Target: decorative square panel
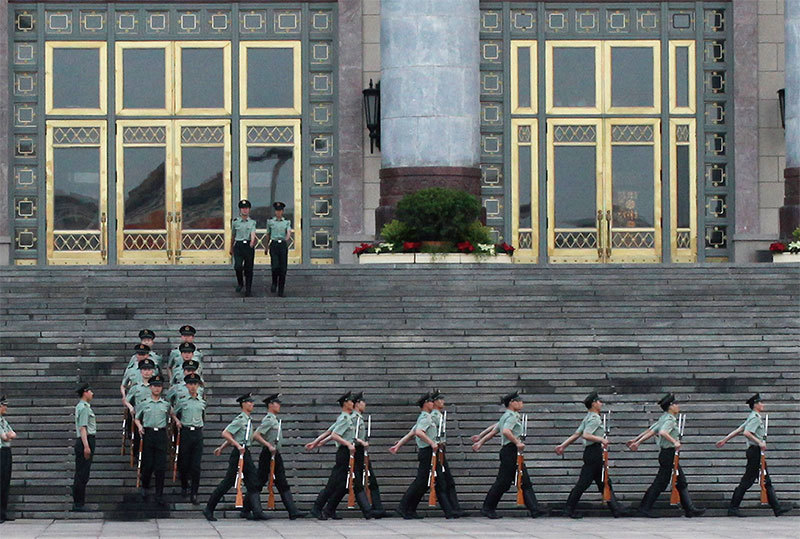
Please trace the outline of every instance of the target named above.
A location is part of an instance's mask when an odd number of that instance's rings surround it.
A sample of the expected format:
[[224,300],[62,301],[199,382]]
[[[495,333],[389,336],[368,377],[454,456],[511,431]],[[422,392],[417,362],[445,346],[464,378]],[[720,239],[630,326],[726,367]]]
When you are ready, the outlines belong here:
[[328,103],[315,103],[312,107],[311,116],[312,122],[317,126],[330,126],[332,123],[332,104]]
[[312,230],[312,247],[315,249],[330,249],[332,246],[332,231],[327,228],[320,228]]
[[705,244],[706,248],[715,249],[723,249],[727,247],[727,226],[707,226],[705,230]]
[[705,205],[707,218],[723,218],[727,217],[727,210],[726,195],[715,195],[706,196],[706,203]]
[[332,81],[332,77],[330,73],[315,73],[311,79],[311,93],[315,95],[332,95],[333,91]]
[[312,197],[311,205],[312,207],[312,213],[315,218],[328,218],[332,216],[332,202],[330,197]]
[[135,11],[122,11],[116,13],[116,29],[118,34],[138,34],[138,13]]
[[502,148],[502,135],[498,134],[485,134],[481,136],[481,145],[482,153],[488,156],[500,156]]
[[502,186],[502,181],[503,177],[502,172],[502,165],[497,164],[485,164],[481,166],[481,177],[482,187],[487,188],[497,188]]
[[23,97],[36,95],[37,88],[36,73],[20,72],[16,72],[14,75],[14,95]]
[[25,42],[23,43],[15,43],[14,52],[14,65],[32,65],[36,63],[36,44]]
[[726,187],[727,183],[727,176],[726,165],[723,163],[705,163],[705,178],[707,186],[717,188]]
[[500,10],[482,10],[480,20],[480,31],[486,33],[497,34],[502,33],[502,16]]
[[675,131],[675,137],[677,143],[690,143],[690,137],[691,133],[689,125],[677,125]]
[[231,14],[227,11],[219,11],[210,14],[208,24],[212,33],[221,33],[229,31],[231,28]]
[[721,63],[725,62],[725,40],[708,40],[704,42],[704,61],[707,63]]
[[241,12],[239,17],[240,21],[240,33],[266,33],[266,19],[267,15],[265,10],[251,10]]
[[549,33],[564,33],[569,31],[568,11],[561,9],[559,10],[548,10],[545,12],[546,32]]
[[14,24],[16,32],[27,33],[33,33],[35,29],[36,16],[33,12],[25,10],[26,11],[19,11],[15,12]]
[[485,197],[483,200],[483,205],[486,210],[486,217],[491,219],[502,218],[502,213],[503,207],[500,198],[496,197]]
[[311,149],[314,157],[327,157],[333,155],[333,139],[331,135],[315,135],[311,143]]
[[636,9],[637,17],[637,31],[645,33],[657,33],[659,30],[659,11],[652,9]]
[[196,11],[185,11],[177,13],[177,32],[180,34],[197,34],[201,32],[200,21],[200,13]]
[[311,64],[314,65],[326,64],[330,63],[331,57],[331,47],[329,42],[314,42],[310,44],[311,58]]
[[36,127],[36,105],[33,103],[14,103],[14,123],[15,127]]
[[31,250],[36,248],[38,240],[35,229],[27,228],[17,228],[15,231],[15,249],[22,250]]
[[318,187],[326,187],[332,185],[333,173],[333,168],[329,165],[314,165],[311,174],[314,185]]
[[599,10],[577,10],[575,13],[575,28],[577,33],[588,34],[594,34],[599,32]]
[[15,218],[31,219],[35,219],[37,214],[37,206],[35,197],[15,197],[14,202]]
[[725,13],[723,9],[706,9],[704,15],[704,23],[705,31],[710,33],[723,32],[725,31]]
[[80,32],[85,33],[92,34],[104,32],[106,29],[106,13],[97,11],[80,11]]
[[276,10],[274,13],[274,32],[277,34],[296,34],[300,33],[301,14],[299,10]]
[[486,95],[495,96],[499,96],[503,94],[502,83],[502,73],[498,72],[481,72],[481,93]]
[[153,34],[164,34],[169,32],[169,12],[148,12],[146,16],[147,22],[147,32]]
[[671,10],[670,13],[671,26],[673,30],[684,31],[693,31],[694,27],[694,12],[690,10]]
[[73,25],[72,16],[72,11],[47,11],[45,15],[45,29],[48,34],[71,34]]
[[315,11],[310,14],[311,22],[311,30],[315,32],[330,32],[332,29],[332,19],[331,12],[327,10],[322,11]]
[[14,175],[16,186],[23,188],[29,188],[35,186],[37,178],[36,169],[32,167],[24,166],[14,168]]
[[630,32],[630,10],[615,10],[606,12],[606,31],[612,34],[621,34]]
[[502,63],[502,54],[503,44],[499,41],[481,41],[481,61],[494,64],[498,64]]
[[517,133],[517,143],[527,144],[531,143],[532,131],[530,125],[522,125],[518,126]]
[[529,9],[512,9],[510,15],[511,25],[513,33],[526,34],[531,35],[536,33],[536,11]]
[[725,102],[707,102],[705,105],[705,110],[704,115],[706,124],[720,125],[725,123]]
[[32,136],[24,135],[17,135],[15,138],[14,149],[15,157],[26,158],[32,158],[36,157],[37,149],[36,139]]
[[723,156],[726,152],[726,138],[724,133],[705,133],[705,150],[707,155],[714,156]]
[[481,121],[482,125],[491,126],[501,126],[503,121],[502,116],[502,103],[485,102],[481,104]]
[[725,72],[719,71],[707,71],[704,75],[704,87],[706,93],[720,94],[725,92]]

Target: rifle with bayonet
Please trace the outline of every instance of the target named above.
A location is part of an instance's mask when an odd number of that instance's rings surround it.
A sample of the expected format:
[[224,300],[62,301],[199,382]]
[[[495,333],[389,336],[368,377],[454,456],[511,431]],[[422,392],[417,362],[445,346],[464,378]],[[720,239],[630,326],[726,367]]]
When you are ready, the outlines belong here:
[[[523,484],[524,454],[518,450],[517,455],[517,469],[515,477],[515,484],[517,488],[517,506],[525,506],[522,482]],[[522,423],[522,430],[521,439],[523,444],[527,436],[528,424],[528,414],[524,414],[521,419]]]
[[[354,453],[350,453],[349,464],[347,480],[348,500],[347,508],[350,509],[355,508],[356,503],[354,487],[354,478],[355,457]],[[361,418],[358,416],[355,431],[356,437],[359,430]]]
[[[271,456],[268,487],[268,509],[275,510],[275,505],[274,483],[275,479],[275,452]],[[278,431],[276,442],[276,453],[277,451],[277,445],[280,440],[282,429],[282,420],[279,420]]]
[[242,490],[244,463],[244,454],[247,448],[251,427],[251,419],[248,419],[245,441],[243,449],[240,453],[238,465],[238,469],[236,479],[236,489],[235,508],[240,509],[244,506],[243,492]]
[[[609,454],[608,447],[606,444],[603,448],[603,466],[602,470],[603,484],[603,492],[602,497],[605,502],[611,501],[612,497],[609,476]],[[603,415],[603,423],[604,437],[607,441],[610,428],[610,410],[608,413]]]
[[436,442],[437,446],[437,451],[432,451],[431,464],[431,470],[429,474],[429,480],[428,485],[430,489],[428,505],[434,507],[437,505],[436,486],[438,459],[438,444],[441,438],[443,422],[441,418],[437,428]]
[[[369,460],[368,447],[364,446],[364,467],[362,479],[363,484],[369,503],[372,504],[372,496],[369,482],[371,473],[370,469]],[[365,442],[368,442],[371,435],[371,414],[368,417]]]
[[[767,504],[769,503],[766,485],[767,476],[767,472],[765,450],[761,448],[760,453],[760,462],[759,481],[761,493],[760,498],[761,504]],[[769,417],[767,413],[765,420],[764,443],[766,443],[768,428],[768,421]]]
[[[679,449],[676,449],[674,457],[672,479],[672,489],[670,499],[670,505],[678,505],[680,502],[680,495],[677,486],[677,482],[680,471],[679,466]],[[686,418],[685,414],[680,414],[678,418],[678,441],[681,442],[684,431]]]

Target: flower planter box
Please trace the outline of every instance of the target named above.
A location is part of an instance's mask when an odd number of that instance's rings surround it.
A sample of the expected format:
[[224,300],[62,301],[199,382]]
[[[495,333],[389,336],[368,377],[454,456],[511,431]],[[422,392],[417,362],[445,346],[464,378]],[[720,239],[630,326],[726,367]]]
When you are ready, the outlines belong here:
[[773,263],[800,263],[800,253],[773,253]]
[[472,254],[450,253],[435,254],[433,253],[386,253],[382,254],[362,254],[359,258],[359,264],[407,264],[411,263],[418,264],[471,264],[475,263],[498,264],[509,264],[513,263],[512,257],[504,254],[493,256],[479,256]]

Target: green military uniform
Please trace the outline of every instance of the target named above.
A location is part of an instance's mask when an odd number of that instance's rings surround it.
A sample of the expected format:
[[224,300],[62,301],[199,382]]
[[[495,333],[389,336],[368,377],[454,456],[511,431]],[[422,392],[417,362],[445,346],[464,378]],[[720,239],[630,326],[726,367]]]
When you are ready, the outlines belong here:
[[75,415],[76,437],[80,438],[81,435],[80,428],[86,426],[88,435],[96,435],[96,416],[89,403],[83,400],[80,400],[75,407]]
[[[446,452],[446,426],[445,413],[435,406],[431,413],[431,418],[437,429],[439,447],[437,461],[437,469],[436,492],[440,505],[449,513],[458,518],[468,516],[468,513],[462,510],[457,496],[455,480],[450,467]],[[432,390],[432,397],[435,402],[440,399],[444,400],[444,395],[437,389]]]
[[[152,360],[155,364],[155,372],[158,373],[161,369],[163,361],[162,356],[151,350],[147,357]],[[138,354],[133,354],[130,359],[127,365],[125,371],[126,375],[129,371],[138,369],[138,365],[139,361]]]
[[[437,431],[438,425],[434,421],[431,413],[423,411],[418,416],[414,429],[417,430],[423,430],[428,437],[435,441],[437,436]],[[430,445],[419,437],[414,437],[418,448],[432,447]]]
[[[0,439],[0,522],[10,520],[7,513],[11,475],[12,465],[12,459],[11,440],[5,440]],[[6,434],[14,431],[4,416],[0,414],[0,434]],[[0,399],[0,405],[7,403],[4,395]]]
[[[180,370],[180,378],[184,376],[181,369],[184,360],[180,351],[176,348],[171,351],[168,360],[168,367],[173,373],[173,379],[176,375],[175,372]],[[195,350],[191,358],[201,364],[200,365],[197,370],[198,374],[202,374],[203,353],[199,350]]]
[[502,435],[503,431],[507,428],[511,430],[514,436],[518,438],[522,435],[523,429],[521,415],[517,412],[507,409],[502,415],[497,424],[497,428],[502,437],[502,446],[503,446],[513,443],[506,436]]
[[[348,442],[352,443],[355,437],[355,429],[351,414],[341,412],[336,421],[330,427],[331,432],[335,433]],[[335,442],[337,448],[341,446],[340,442],[336,441]]]
[[[268,249],[270,257],[272,280],[271,292],[278,291],[279,295],[283,297],[288,263],[288,241],[287,237],[291,228],[291,222],[285,218],[272,218],[267,220],[267,233],[270,240]],[[273,206],[276,210],[285,208],[284,203],[276,202]]]
[[[190,394],[185,382],[182,379],[174,383],[166,393],[166,400],[171,403],[175,407],[182,399],[190,398]],[[197,392],[200,399],[204,398],[204,386],[198,386]]]
[[[202,387],[198,387],[198,397],[192,397],[189,393],[185,385],[180,386],[186,392],[185,396],[176,398],[173,405],[174,411],[181,423],[180,438],[180,450],[178,454],[178,468],[183,496],[190,494],[192,502],[196,504],[200,481],[203,446],[203,438],[204,416],[207,404],[200,394]],[[186,375],[186,380],[195,380],[200,377],[194,375]]]
[[[253,271],[255,252],[255,245],[251,243],[251,236],[256,230],[256,222],[253,218],[244,219],[241,217],[235,217],[232,222],[232,226],[234,237],[234,246],[233,250],[234,260],[234,267],[238,284],[237,291],[241,291],[242,287],[246,287],[246,295],[250,295],[253,277]],[[247,201],[240,201],[239,208],[243,207],[242,203],[246,202],[249,208],[250,203]]]
[[[142,451],[141,483],[145,492],[149,490],[151,475],[155,474],[155,492],[157,500],[162,503],[168,441],[167,430],[170,408],[170,404],[164,398],[154,399],[152,397],[145,398],[136,405],[136,417],[141,423],[144,428]],[[159,376],[151,378],[151,383],[163,383]]]
[[266,441],[272,445],[279,451],[281,447],[281,441],[278,437],[279,420],[275,414],[269,412],[264,417],[256,430]]
[[[649,427],[650,430],[656,433],[663,431],[667,432],[671,437],[677,440],[679,436],[678,420],[676,416],[665,411],[654,424]],[[674,448],[675,444],[663,436],[659,436],[657,441],[659,448],[663,449]]]
[[[601,438],[605,436],[605,431],[603,428],[601,417],[598,413],[589,411],[581,422],[575,432],[575,433],[580,435],[584,433],[599,437]],[[585,446],[600,445],[599,442],[587,440],[586,438],[583,438],[583,445]]]
[[126,395],[126,399],[130,404],[134,406],[137,415],[141,405],[150,397],[152,393],[150,389],[150,386],[142,381],[133,386],[130,387]]
[[[347,483],[350,455],[348,446],[335,441],[337,448],[334,465],[331,470],[328,480],[324,488],[319,492],[310,514],[319,519],[336,518],[336,508],[347,491]],[[343,409],[337,419],[328,429],[331,433],[337,434],[346,441],[352,443],[355,435],[355,431],[350,414],[344,411],[345,403],[349,401],[354,402],[352,392],[349,391],[336,400]]]
[[[82,511],[84,506],[86,486],[89,480],[90,470],[92,461],[91,457],[87,459],[84,455],[84,445],[81,436],[81,428],[85,426],[87,433],[87,441],[93,457],[95,450],[96,418],[89,402],[82,399],[75,406],[75,419],[76,439],[74,445],[74,453],[76,462],[73,486],[73,510]],[[82,397],[84,392],[89,390],[89,384],[84,384],[77,392]]]
[[[764,420],[760,414],[753,409],[740,427],[742,428],[744,432],[751,432],[759,441],[764,441],[765,437],[765,425]],[[760,445],[749,438],[746,438],[747,446],[758,446]]]

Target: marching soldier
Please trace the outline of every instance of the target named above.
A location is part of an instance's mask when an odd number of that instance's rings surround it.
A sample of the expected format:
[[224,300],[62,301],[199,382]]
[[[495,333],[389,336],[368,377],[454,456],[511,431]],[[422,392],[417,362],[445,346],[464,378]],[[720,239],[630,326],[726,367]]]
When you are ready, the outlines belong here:
[[167,392],[166,397],[172,406],[175,406],[176,402],[183,398],[188,397],[190,393],[185,379],[190,374],[196,374],[199,385],[197,389],[200,398],[204,398],[204,382],[197,372],[199,365],[196,360],[190,359],[183,362],[182,369],[183,377],[179,379],[177,377],[173,380],[173,384]]
[[[383,518],[388,514],[383,507],[378,484],[370,460],[365,469],[365,453],[369,447],[367,425],[363,416],[367,404],[362,391],[353,396],[354,400],[354,409],[351,417],[355,430],[355,436],[354,441],[356,448],[354,460],[354,490],[357,502],[365,518]],[[367,473],[369,474],[368,482],[372,502],[370,502],[365,491],[364,479]]]
[[[152,330],[146,329],[142,329],[139,333],[140,344],[148,347],[148,356],[152,359],[160,373],[160,370],[162,366],[162,357],[153,350],[154,346],[155,334]],[[138,361],[142,358],[137,358],[137,353],[135,352],[131,357],[126,369],[126,373],[131,370],[135,371]]]
[[337,400],[342,410],[335,423],[313,441],[305,445],[306,450],[310,451],[322,445],[329,439],[333,439],[337,447],[335,462],[326,485],[320,492],[311,510],[311,515],[320,520],[332,519],[337,520],[342,519],[336,513],[336,508],[347,491],[347,481],[350,455],[355,455],[355,447],[354,443],[355,431],[351,418],[354,405],[352,392],[348,391]]
[[[178,378],[182,380],[184,376],[179,372],[183,362],[189,359],[193,359],[202,365],[203,360],[203,356],[202,352],[198,350],[194,341],[196,332],[195,328],[189,325],[185,325],[180,328],[181,342],[179,346],[169,352],[170,353],[167,364],[170,372],[171,380]],[[180,347],[185,343],[191,344],[194,348],[189,357],[185,357]],[[198,374],[202,374],[202,369],[198,368]]]
[[8,515],[8,505],[10,484],[12,467],[12,459],[11,442],[18,436],[9,424],[5,417],[8,409],[8,401],[5,395],[0,396],[0,523],[16,520]]
[[[473,451],[477,451],[490,439],[499,433],[502,437],[502,446],[499,454],[500,464],[497,476],[485,498],[481,512],[483,516],[492,519],[497,519],[502,517],[496,514],[496,508],[502,496],[510,487],[514,481],[517,468],[517,452],[521,453],[525,450],[525,445],[520,438],[523,433],[522,419],[520,413],[524,405],[523,399],[519,394],[517,390],[502,397],[501,401],[506,410],[496,424],[490,426],[479,435],[472,447]],[[546,513],[538,509],[538,503],[533,490],[533,486],[526,467],[523,462],[522,467],[522,481],[521,485],[525,507],[527,508],[531,517],[536,518]]]
[[136,406],[135,423],[143,442],[142,447],[142,464],[141,473],[142,495],[143,500],[148,500],[151,476],[155,474],[155,500],[157,505],[162,506],[166,505],[163,495],[163,491],[166,466],[166,458],[168,445],[167,428],[171,412],[170,404],[164,399],[160,399],[163,388],[163,379],[161,375],[155,375],[149,381],[151,395]]
[[233,237],[230,249],[230,254],[234,259],[234,265],[237,281],[236,292],[241,292],[244,286],[246,297],[250,297],[253,278],[253,273],[256,239],[256,221],[249,217],[251,206],[250,200],[243,199],[238,202],[240,216],[233,219],[232,225],[233,231]]
[[[407,490],[400,502],[397,513],[406,520],[423,518],[416,511],[418,505],[428,489],[431,470],[433,452],[438,451],[438,444],[435,439],[437,435],[438,425],[434,423],[431,414],[433,407],[433,396],[427,392],[416,401],[421,410],[416,423],[412,430],[392,446],[389,451],[394,454],[407,442],[412,438],[416,439],[418,467],[416,476]],[[439,501],[440,506],[443,510],[447,518],[453,518],[453,512],[447,497],[442,497]]]
[[158,367],[154,358],[150,346],[140,343],[134,346],[132,355],[124,372],[120,388],[121,395],[124,399],[130,387],[142,382],[140,366],[138,365],[145,359],[150,359],[153,364],[154,369]]
[[178,456],[178,468],[181,484],[181,494],[184,499],[189,495],[192,505],[199,505],[197,496],[199,489],[203,448],[203,431],[205,411],[207,405],[200,392],[201,377],[190,369],[186,369],[186,363],[193,363],[192,359],[184,364],[184,369],[187,373],[184,378],[184,387],[188,393],[184,396],[176,397],[173,403],[175,424],[180,433],[180,446]]
[[275,202],[273,206],[275,213],[275,217],[267,220],[267,239],[268,245],[266,252],[270,257],[272,276],[272,282],[270,290],[273,294],[277,291],[280,297],[284,297],[284,291],[288,266],[288,247],[291,236],[291,222],[283,217],[285,206],[284,202]]
[[460,507],[457,497],[455,482],[448,462],[445,455],[446,445],[446,423],[444,419],[445,397],[438,389],[433,389],[432,394],[434,407],[431,413],[431,417],[435,425],[441,424],[439,439],[439,456],[436,463],[439,465],[438,475],[438,479],[436,483],[437,493],[437,500],[446,497],[452,509],[453,515],[458,518],[469,516],[467,512],[463,511]]
[[[277,417],[281,409],[280,393],[274,393],[262,401],[267,405],[268,411],[261,423],[254,433],[254,439],[263,446],[259,457],[258,474],[260,490],[263,490],[264,485],[268,485],[272,461],[274,460],[274,484],[289,515],[290,520],[304,517],[306,513],[300,511],[295,504],[292,495],[286,476],[285,468],[280,450],[282,439],[282,427]],[[245,508],[248,513],[249,509],[246,503]]]
[[[641,443],[654,436],[659,435],[658,444],[660,449],[658,457],[659,467],[657,474],[644,496],[638,508],[638,513],[642,516],[650,518],[657,518],[651,511],[658,497],[669,484],[673,469],[675,453],[681,449],[680,432],[677,416],[680,408],[674,394],[668,393],[657,402],[664,412],[656,422],[634,439],[625,444],[633,451],[637,451]],[[696,517],[704,514],[705,509],[696,507],[693,503],[688,491],[688,484],[683,470],[678,465],[676,486],[680,497],[680,502],[686,517]]]
[[234,446],[230,454],[225,476],[213,492],[202,512],[208,521],[216,521],[214,510],[223,496],[235,483],[241,457],[242,461],[243,479],[247,494],[247,502],[253,514],[252,520],[266,520],[270,518],[263,510],[260,502],[258,474],[253,462],[249,448],[252,438],[252,423],[251,414],[254,408],[254,397],[249,393],[236,398],[242,410],[222,432],[222,436],[226,441],[213,452],[219,457],[226,446],[230,445]]
[[[576,509],[581,496],[593,481],[601,493],[604,489],[603,472],[603,451],[609,443],[600,415],[603,404],[602,400],[596,391],[585,398],[583,403],[589,411],[572,435],[554,449],[557,455],[563,455],[565,449],[579,438],[583,439],[584,448],[583,457],[583,464],[578,481],[571,491],[566,504],[566,514],[571,518],[581,518]],[[608,506],[615,518],[627,516],[627,512],[617,500],[612,490]],[[611,489],[611,483],[609,478],[609,486]]]
[[80,399],[76,406],[75,412],[76,439],[74,444],[75,464],[75,471],[73,485],[73,512],[86,512],[85,503],[85,496],[86,486],[89,480],[91,464],[95,450],[96,418],[90,404],[94,394],[89,384],[83,384],[76,391]]
[[[716,447],[721,448],[731,439],[742,433],[747,440],[747,446],[746,455],[747,461],[745,473],[742,477],[738,486],[734,490],[728,511],[729,516],[744,517],[739,508],[746,492],[758,478],[760,470],[760,454],[767,449],[766,438],[766,429],[764,420],[762,416],[765,406],[758,392],[745,401],[752,410],[743,424],[716,443]],[[770,474],[765,472],[764,481],[768,502],[776,517],[793,510],[792,502],[785,506],[781,506],[771,482]]]
[[[139,408],[148,398],[151,394],[150,381],[154,377],[155,363],[149,357],[145,356],[139,363],[140,377],[140,381],[128,389],[127,393],[123,398],[123,404],[129,411],[130,422],[133,430],[132,453],[133,462],[137,462],[139,448],[140,432],[135,426],[134,419]],[[137,352],[143,351],[144,345],[137,345]]]

